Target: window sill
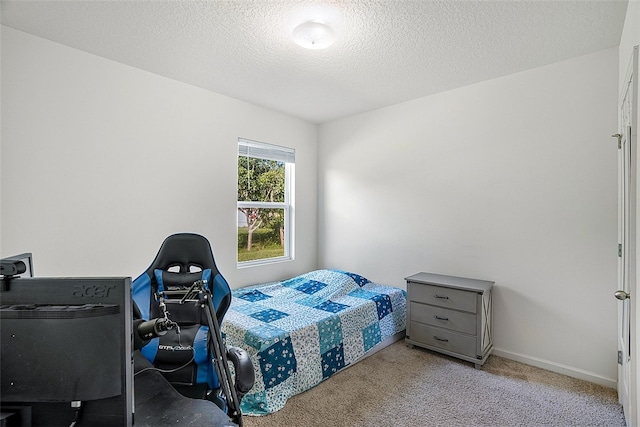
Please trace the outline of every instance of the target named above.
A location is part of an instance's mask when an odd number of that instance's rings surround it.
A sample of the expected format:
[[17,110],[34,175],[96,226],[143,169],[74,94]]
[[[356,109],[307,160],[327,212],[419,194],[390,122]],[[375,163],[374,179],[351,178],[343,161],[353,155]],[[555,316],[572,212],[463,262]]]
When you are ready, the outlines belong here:
[[259,266],[282,263],[294,260],[289,256],[284,256],[282,257],[272,258],[256,260],[240,262],[237,263],[237,269],[241,269]]

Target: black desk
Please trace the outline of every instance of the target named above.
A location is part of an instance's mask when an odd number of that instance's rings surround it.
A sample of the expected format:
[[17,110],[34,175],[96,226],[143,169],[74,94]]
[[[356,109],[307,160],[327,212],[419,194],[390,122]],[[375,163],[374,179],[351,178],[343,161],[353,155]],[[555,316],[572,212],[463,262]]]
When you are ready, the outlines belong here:
[[152,366],[137,350],[134,354],[134,372],[140,372],[134,376],[134,427],[237,427],[221,409],[213,403],[207,400],[187,398],[175,390],[159,371],[143,369]]

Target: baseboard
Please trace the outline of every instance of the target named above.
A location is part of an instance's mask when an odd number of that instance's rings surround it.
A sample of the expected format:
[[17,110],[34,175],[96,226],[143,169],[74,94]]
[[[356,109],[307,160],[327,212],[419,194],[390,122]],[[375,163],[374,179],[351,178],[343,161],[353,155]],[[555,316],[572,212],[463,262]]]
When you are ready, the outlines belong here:
[[493,354],[502,357],[529,365],[537,367],[575,378],[587,381],[607,387],[615,389],[617,388],[617,379],[606,378],[591,372],[545,360],[516,353],[493,347]]

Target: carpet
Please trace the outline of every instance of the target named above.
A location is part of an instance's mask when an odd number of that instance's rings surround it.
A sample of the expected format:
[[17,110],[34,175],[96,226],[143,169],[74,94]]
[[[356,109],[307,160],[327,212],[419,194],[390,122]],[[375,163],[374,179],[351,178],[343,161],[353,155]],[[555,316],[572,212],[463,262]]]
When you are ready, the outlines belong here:
[[337,374],[312,389],[290,399],[282,410],[262,417],[243,416],[244,427],[301,426],[625,426],[624,416],[615,390],[492,355],[480,371],[470,363],[419,348],[410,348],[403,341],[399,341]]

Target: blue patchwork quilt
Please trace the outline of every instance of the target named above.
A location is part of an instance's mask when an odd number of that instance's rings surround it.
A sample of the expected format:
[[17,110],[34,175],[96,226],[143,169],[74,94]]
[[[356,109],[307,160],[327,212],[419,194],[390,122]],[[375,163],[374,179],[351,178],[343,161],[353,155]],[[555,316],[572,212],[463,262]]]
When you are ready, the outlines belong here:
[[236,346],[245,349],[251,358],[256,375],[255,385],[243,399],[240,406],[244,415],[264,415],[281,409],[290,397],[309,389],[358,360],[382,340],[406,329],[406,292],[401,289],[373,283],[360,275],[338,270],[318,270],[285,281],[247,287],[233,290],[232,302],[221,327],[228,346]]

